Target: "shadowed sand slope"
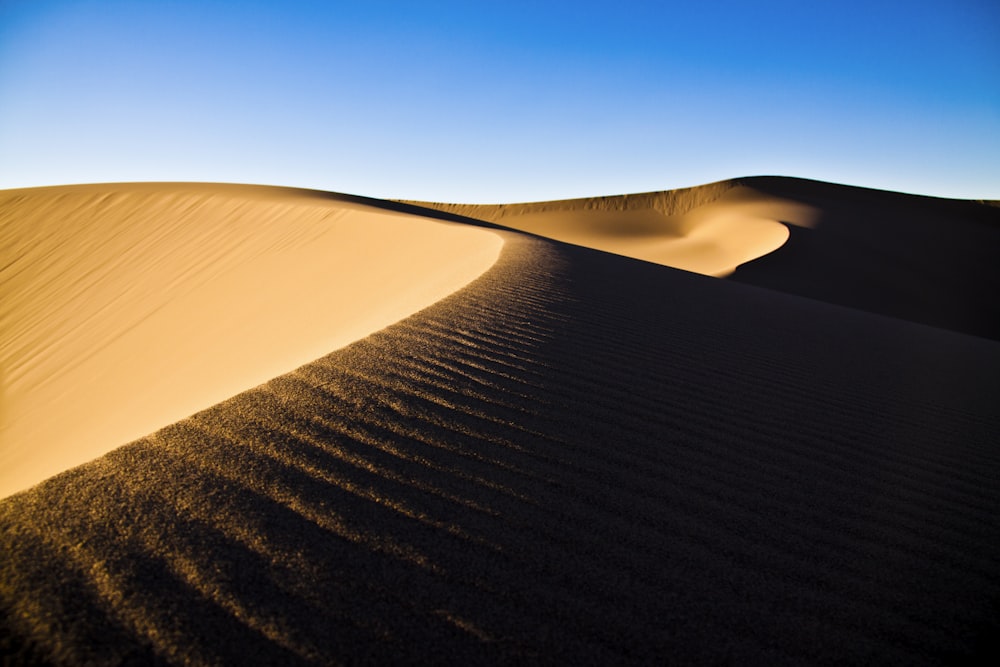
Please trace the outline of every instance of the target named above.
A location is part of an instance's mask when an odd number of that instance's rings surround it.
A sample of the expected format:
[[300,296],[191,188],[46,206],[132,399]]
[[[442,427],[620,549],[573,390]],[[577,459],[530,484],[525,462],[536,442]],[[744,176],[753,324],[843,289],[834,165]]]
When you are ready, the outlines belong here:
[[294,368],[409,315],[471,281],[495,261],[502,241],[495,234],[471,226],[450,224],[369,206],[357,199],[295,189],[208,184],[133,184],[53,187],[0,192],[0,496],[20,490]]
[[422,204],[429,207],[493,222],[556,239],[708,275],[713,275],[824,301],[1000,340],[1000,261],[1000,209],[985,202],[938,199],[783,177],[750,177],[679,190],[608,197],[503,205]]
[[1000,608],[999,450],[1000,343],[512,233],[496,265],[463,290],[378,333],[0,503],[0,615],[4,647],[16,660],[106,664],[509,663],[949,664],[989,652]]
[[795,202],[819,212],[812,225],[789,224],[790,238],[778,251],[738,268],[730,279],[900,318],[1000,340],[1000,209],[980,202],[931,198],[790,178],[762,177],[740,180],[765,196]]

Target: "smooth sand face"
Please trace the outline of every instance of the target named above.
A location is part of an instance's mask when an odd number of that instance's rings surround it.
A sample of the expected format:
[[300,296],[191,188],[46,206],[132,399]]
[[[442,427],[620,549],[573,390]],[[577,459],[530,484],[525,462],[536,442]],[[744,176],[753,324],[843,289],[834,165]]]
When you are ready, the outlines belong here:
[[137,185],[73,186],[0,192],[0,496],[6,496],[308,362],[410,315],[472,281],[496,261],[503,243],[497,234],[473,226],[452,224],[336,200],[305,191],[245,186]]
[[786,223],[810,227],[818,216],[815,210],[803,204],[764,195],[748,187],[715,184],[678,192],[681,196],[671,200],[672,192],[614,197],[503,205],[424,205],[494,222],[516,229],[571,243],[706,275],[722,277],[730,274],[740,265],[781,248],[790,235]]

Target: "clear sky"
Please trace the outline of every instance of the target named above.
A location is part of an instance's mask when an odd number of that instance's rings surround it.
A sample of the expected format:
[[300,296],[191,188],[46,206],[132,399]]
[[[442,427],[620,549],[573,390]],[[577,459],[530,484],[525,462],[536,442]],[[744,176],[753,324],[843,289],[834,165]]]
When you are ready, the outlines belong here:
[[0,188],[84,182],[179,180],[290,185],[373,196],[473,202],[533,200],[667,189],[756,174],[789,175],[939,196],[1000,199],[1000,2],[996,0],[685,0],[595,2],[554,0],[240,1],[0,0]]

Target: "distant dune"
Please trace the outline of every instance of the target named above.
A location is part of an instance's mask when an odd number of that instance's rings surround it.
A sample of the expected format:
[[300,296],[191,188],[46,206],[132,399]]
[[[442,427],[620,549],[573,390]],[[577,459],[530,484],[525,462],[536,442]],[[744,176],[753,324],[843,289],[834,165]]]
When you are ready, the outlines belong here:
[[410,202],[488,221],[579,245],[820,300],[990,338],[1000,339],[1000,218],[996,203],[932,198],[784,177],[750,177],[673,191],[523,204],[475,205]]
[[[234,383],[233,397],[204,402],[165,427],[0,501],[0,651],[14,664],[523,664],[955,664],[996,659],[1000,624],[1000,339],[994,326],[1000,210],[980,203],[939,200],[792,179],[748,178],[672,192],[505,206],[420,204],[278,189],[175,185],[56,188],[2,192],[4,348],[7,363],[48,368],[42,377],[87,354],[67,320],[81,307],[110,320],[121,339],[148,320],[149,301],[169,293],[166,335],[99,364],[82,379],[83,398],[38,398],[37,417],[67,426],[102,404],[100,421],[113,424],[134,409],[117,386],[154,368],[156,376],[208,349],[210,358],[233,354],[227,369],[287,368]],[[294,342],[303,321],[287,305],[300,304],[334,325],[387,307],[384,323],[370,322],[342,342]],[[7,452],[41,451],[70,468],[68,451],[40,437],[0,445]],[[262,306],[243,315],[224,314],[229,301]],[[261,348],[242,340],[259,325],[269,332]],[[19,283],[19,262],[39,277]],[[110,342],[99,327],[84,344]],[[167,346],[181,351],[168,363],[159,357]],[[347,306],[326,301],[343,289]],[[98,279],[122,268],[130,278]]]
[[413,204],[484,220],[555,239],[713,276],[729,275],[739,264],[755,259],[780,247],[788,237],[788,229],[779,221],[792,219],[807,226],[816,214],[811,208],[773,197],[769,198],[731,181],[680,190],[605,197],[506,205],[474,205],[409,202]]

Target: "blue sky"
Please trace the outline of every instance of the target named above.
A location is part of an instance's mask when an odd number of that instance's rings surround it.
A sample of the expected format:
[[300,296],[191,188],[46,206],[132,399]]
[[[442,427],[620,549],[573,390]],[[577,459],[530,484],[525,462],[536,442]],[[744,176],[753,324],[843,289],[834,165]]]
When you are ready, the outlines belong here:
[[517,0],[313,2],[0,1],[0,188],[86,182],[169,180],[243,182],[307,187],[373,196],[473,202],[531,200],[669,189],[746,175],[781,174],[940,196],[1000,199],[1000,3],[995,0],[915,0],[614,2]]

